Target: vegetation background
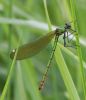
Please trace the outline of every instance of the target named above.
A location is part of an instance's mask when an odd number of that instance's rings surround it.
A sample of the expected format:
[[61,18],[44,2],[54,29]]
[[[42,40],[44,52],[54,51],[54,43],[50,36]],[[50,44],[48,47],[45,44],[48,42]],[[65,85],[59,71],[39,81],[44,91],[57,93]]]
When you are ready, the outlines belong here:
[[[86,0],[0,0],[0,96],[0,100],[53,100],[86,100],[86,90],[85,85],[86,77],[85,73],[86,71]],[[33,57],[20,61],[15,61],[15,59],[12,61],[9,56],[11,51],[13,48],[17,48],[18,42],[20,39],[21,41],[19,45],[21,45],[30,42],[49,32],[52,24],[52,30],[56,27],[64,27],[64,26],[66,22],[72,22],[72,28],[76,30],[78,34],[77,37],[75,34],[76,40],[71,43],[73,46],[75,43],[79,45],[80,42],[81,48],[77,46],[77,49],[73,48],[64,48],[63,45],[63,41],[62,36],[59,40],[59,44],[58,42],[57,47],[55,54],[55,57],[52,62],[51,69],[49,70],[48,77],[47,81],[43,90],[41,91],[38,90],[38,87],[43,74],[50,56],[50,54],[52,50],[52,45],[50,44],[43,50],[38,54],[33,56]],[[80,41],[77,40],[79,39]]]

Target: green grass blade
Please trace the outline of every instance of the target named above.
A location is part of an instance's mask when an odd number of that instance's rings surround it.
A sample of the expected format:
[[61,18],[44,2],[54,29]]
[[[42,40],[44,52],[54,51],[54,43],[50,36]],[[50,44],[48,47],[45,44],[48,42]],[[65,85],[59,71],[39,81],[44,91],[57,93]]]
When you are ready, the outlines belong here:
[[[75,85],[74,84],[66,64],[65,63],[64,59],[61,53],[60,48],[58,46],[55,53],[55,59],[57,63],[58,64],[59,70],[60,70],[62,77],[63,78],[65,85],[67,89],[71,100],[80,100],[78,93],[77,92]],[[44,2],[44,5],[46,5],[46,7],[45,7],[45,12],[47,12],[46,14],[47,20],[49,20],[50,21],[50,19],[49,19],[48,11],[47,11],[47,5],[46,2]],[[51,25],[48,24],[49,25],[49,29],[52,29],[50,28]],[[51,22],[48,22],[51,23]],[[46,0],[45,0],[46,1]],[[48,17],[47,16],[48,16]]]
[[69,98],[72,100],[80,100],[80,99],[75,86],[72,79],[69,71],[63,57],[61,51],[59,47],[57,45],[57,48],[55,54],[56,61],[58,65],[60,72],[64,81],[64,82],[69,94]]
[[27,100],[27,97],[24,85],[23,77],[21,76],[23,76],[21,68],[20,62],[17,62],[16,70],[15,74],[16,73],[14,78],[15,80],[14,88],[15,86],[14,91],[14,97],[15,99],[13,100]]
[[49,31],[52,31],[52,28],[50,27],[52,27],[49,16],[47,7],[46,0],[43,0],[45,12],[47,20]]
[[22,71],[24,83],[26,88],[28,94],[29,92],[31,99],[32,100],[42,100],[42,99],[39,89],[38,91],[38,86],[37,79],[38,75],[36,78],[36,74],[33,64],[32,65],[31,60],[27,60],[29,61],[24,61],[21,63],[22,67]]
[[15,55],[12,63],[11,66],[7,79],[4,87],[1,95],[0,100],[4,100],[7,92],[7,90],[9,86],[10,80],[12,76],[13,71],[16,59],[17,54],[20,41],[19,41]]
[[[9,3],[8,9],[9,11],[8,10],[9,13],[8,15],[10,19],[11,18],[13,17],[13,0],[10,0]],[[9,39],[8,37],[9,43],[9,47],[8,51],[10,51],[11,47],[11,43],[13,42],[11,42],[13,30],[12,29],[12,25],[10,23],[9,28],[9,36],[8,34]]]
[[79,34],[78,33],[80,32],[78,18],[79,18],[78,15],[78,11],[76,3],[78,3],[76,1],[72,0],[70,0],[71,8],[73,20],[77,22],[74,22],[74,26],[77,30],[75,31],[77,31],[76,34],[78,34],[74,37],[76,37],[76,45],[78,45],[77,48],[77,52],[79,59],[80,66],[79,73],[81,76],[82,83],[83,87],[84,95],[84,99],[86,100],[86,88],[85,75],[84,70],[83,61],[81,49],[79,39]]
[[[11,45],[12,41],[11,43],[13,31],[12,26],[13,25],[9,24],[8,29],[9,30],[8,33],[8,41],[9,45],[8,50],[8,54],[9,54],[11,47]],[[11,0],[9,1],[8,12],[8,17],[11,18],[13,17],[13,0]],[[10,94],[11,88],[9,84],[8,89],[7,96],[7,100],[8,100],[12,99],[10,98],[11,92]],[[10,59],[9,60],[10,62]]]

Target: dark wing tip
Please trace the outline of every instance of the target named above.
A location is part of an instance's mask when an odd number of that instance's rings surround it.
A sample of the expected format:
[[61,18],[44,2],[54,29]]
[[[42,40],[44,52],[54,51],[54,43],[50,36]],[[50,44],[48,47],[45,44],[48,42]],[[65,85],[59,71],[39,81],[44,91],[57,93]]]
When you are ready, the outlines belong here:
[[14,48],[10,54],[10,58],[13,59],[15,55],[16,50]]

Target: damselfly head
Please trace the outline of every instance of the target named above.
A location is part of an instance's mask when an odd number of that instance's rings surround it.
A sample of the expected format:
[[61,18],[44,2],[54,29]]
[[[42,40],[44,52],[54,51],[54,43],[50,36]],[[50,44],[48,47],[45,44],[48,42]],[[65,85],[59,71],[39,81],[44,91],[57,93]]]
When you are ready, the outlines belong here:
[[69,23],[65,23],[65,27],[63,28],[67,29],[71,29],[71,24]]

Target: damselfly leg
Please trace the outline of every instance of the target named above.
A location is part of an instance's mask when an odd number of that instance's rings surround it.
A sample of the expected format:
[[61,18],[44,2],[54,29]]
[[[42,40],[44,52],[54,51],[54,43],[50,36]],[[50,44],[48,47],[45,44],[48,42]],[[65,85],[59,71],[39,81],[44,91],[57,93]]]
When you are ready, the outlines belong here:
[[[65,31],[63,35],[64,45],[64,47],[74,47],[74,49],[76,45],[71,46],[73,45],[69,45],[73,39],[75,34],[74,34],[76,31],[70,28],[69,30],[72,31],[71,33],[67,30],[68,26],[67,26]],[[72,38],[71,39],[69,38],[72,34]],[[67,24],[66,23],[66,25],[67,25]],[[70,33],[70,34],[69,35],[69,33]],[[68,44],[67,45],[67,43],[68,43]]]

